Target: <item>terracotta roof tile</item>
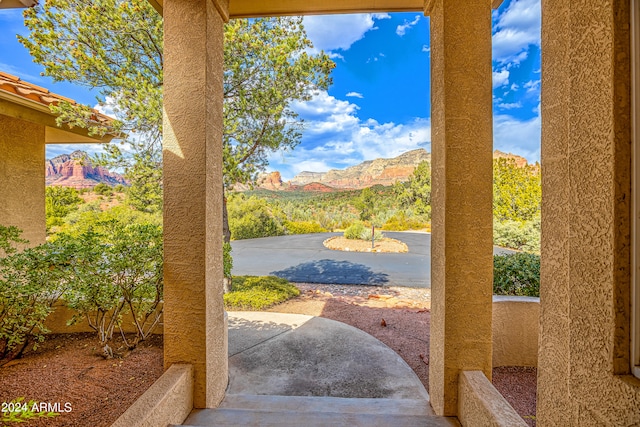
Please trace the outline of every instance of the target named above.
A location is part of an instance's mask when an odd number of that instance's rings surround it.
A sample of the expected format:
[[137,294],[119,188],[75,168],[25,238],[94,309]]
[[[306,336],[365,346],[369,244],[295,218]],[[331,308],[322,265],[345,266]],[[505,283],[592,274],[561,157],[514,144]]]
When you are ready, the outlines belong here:
[[[59,103],[61,101],[66,101],[72,104],[77,104],[74,100],[65,97],[51,92],[47,89],[30,83],[23,80],[16,76],[0,71],[0,91],[4,91],[21,97],[41,104],[48,107],[50,105]],[[100,113],[96,110],[93,110],[95,120],[101,123],[108,123],[114,120],[106,115]]]

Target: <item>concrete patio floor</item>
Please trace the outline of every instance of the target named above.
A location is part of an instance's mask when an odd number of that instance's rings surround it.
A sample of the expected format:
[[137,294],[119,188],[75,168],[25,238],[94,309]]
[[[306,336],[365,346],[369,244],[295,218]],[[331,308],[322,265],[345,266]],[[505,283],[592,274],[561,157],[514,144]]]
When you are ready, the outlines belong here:
[[291,314],[255,312],[229,312],[229,383],[226,396],[218,409],[194,410],[183,425],[192,426],[355,426],[459,426],[457,420],[435,416],[430,406],[428,393],[416,375],[401,357],[383,343],[366,333],[343,323],[319,317]]

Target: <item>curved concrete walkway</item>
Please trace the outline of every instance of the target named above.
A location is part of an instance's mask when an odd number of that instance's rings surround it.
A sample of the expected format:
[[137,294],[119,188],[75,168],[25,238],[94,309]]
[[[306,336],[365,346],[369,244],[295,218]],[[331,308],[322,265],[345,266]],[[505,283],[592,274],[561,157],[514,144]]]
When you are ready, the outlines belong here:
[[[430,287],[431,237],[430,233],[404,232],[385,232],[386,236],[403,241],[409,247],[409,252],[400,254],[349,252],[330,250],[323,246],[323,241],[330,237],[341,235],[341,233],[325,233],[271,237],[232,241],[233,275],[275,275],[293,282],[306,283],[373,285],[383,286]],[[512,252],[502,248],[494,247],[494,254]]]
[[183,425],[194,426],[330,426],[459,426],[455,419],[436,417],[430,407],[428,394],[417,376],[398,354],[371,335],[343,323],[323,318],[303,315],[255,312],[229,312],[229,383],[226,396],[219,408],[214,410],[194,410]]

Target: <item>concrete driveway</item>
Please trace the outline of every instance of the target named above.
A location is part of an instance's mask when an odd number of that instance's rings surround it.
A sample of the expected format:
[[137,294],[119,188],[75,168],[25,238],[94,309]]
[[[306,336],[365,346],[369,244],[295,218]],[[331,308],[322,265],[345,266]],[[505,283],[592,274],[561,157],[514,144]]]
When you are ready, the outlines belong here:
[[[398,286],[430,288],[430,271],[431,235],[427,233],[401,232],[385,232],[385,236],[399,240],[407,244],[410,252],[397,254],[389,253],[370,253],[334,251],[323,247],[323,241],[330,237],[339,235],[342,233],[325,233],[271,237],[232,241],[233,275],[274,275],[295,282],[306,283],[374,285],[381,286]],[[511,252],[495,246],[494,253]]]

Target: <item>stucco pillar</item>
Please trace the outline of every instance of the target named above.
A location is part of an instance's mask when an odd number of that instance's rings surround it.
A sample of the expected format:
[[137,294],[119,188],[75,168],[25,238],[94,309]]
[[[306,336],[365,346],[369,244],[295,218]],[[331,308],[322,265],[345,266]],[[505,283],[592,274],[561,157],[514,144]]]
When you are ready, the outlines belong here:
[[542,172],[541,309],[538,372],[537,425],[542,426],[627,426],[640,424],[640,381],[631,377],[629,360],[631,247],[630,229],[631,177],[630,40],[630,4],[629,0],[567,2],[559,0],[543,0],[542,5]]
[[492,144],[491,4],[485,0],[434,0],[428,3],[426,11],[431,17],[432,174],[432,293],[430,355],[430,389],[431,403],[437,414],[457,415],[458,375],[462,370],[482,370],[490,380],[492,364]]
[[164,164],[164,245],[165,249],[164,328],[164,357],[165,369],[175,363],[188,363],[194,365],[194,404],[195,408],[216,407],[223,398],[228,379],[227,332],[222,294],[222,199],[223,23],[217,4],[211,0],[164,0],[164,129],[163,142]]
[[6,116],[0,115],[0,225],[9,226],[15,226],[23,230],[22,237],[29,240],[31,247],[45,242],[46,235],[45,202],[45,126]]

